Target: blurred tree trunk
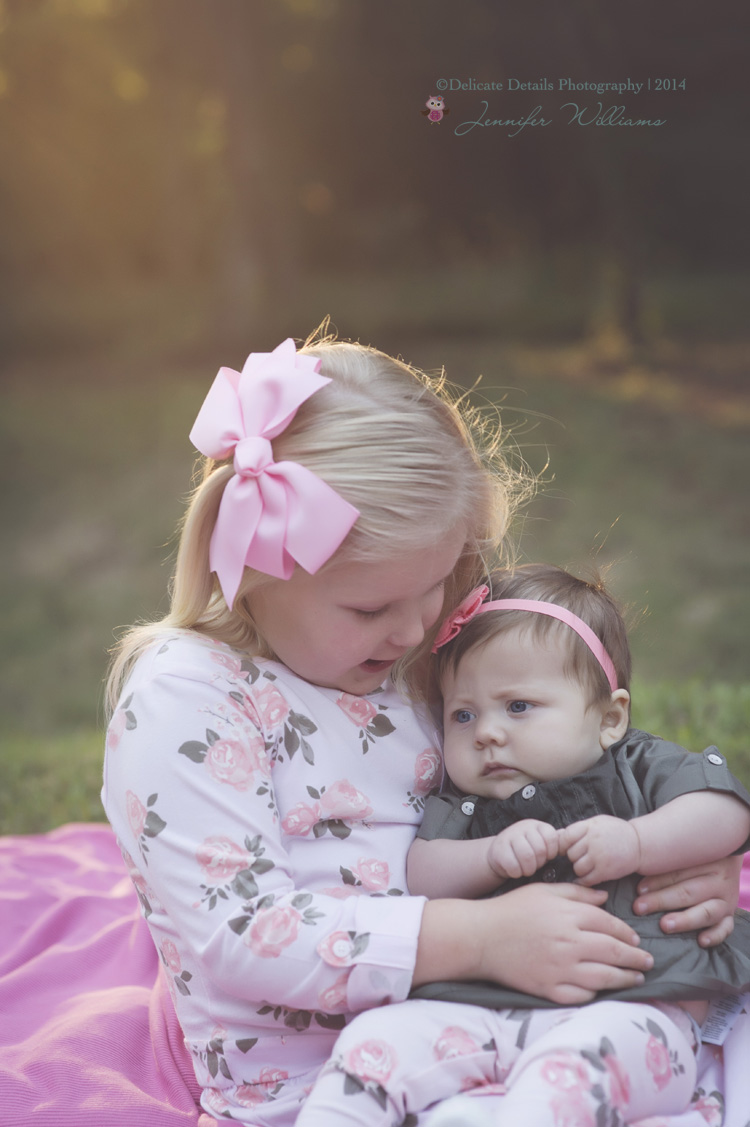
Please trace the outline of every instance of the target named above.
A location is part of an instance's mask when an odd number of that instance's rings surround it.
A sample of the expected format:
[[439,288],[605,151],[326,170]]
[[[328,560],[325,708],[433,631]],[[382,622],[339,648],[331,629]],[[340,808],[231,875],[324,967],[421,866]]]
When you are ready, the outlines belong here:
[[[634,193],[629,186],[631,166],[621,130],[616,127],[589,125],[576,127],[575,136],[582,146],[582,168],[595,186],[597,213],[592,226],[598,234],[593,269],[594,296],[588,318],[588,331],[594,342],[608,359],[621,359],[642,340],[642,291],[644,255]],[[616,72],[617,44],[612,41],[612,26],[600,5],[593,0],[575,0],[574,4],[558,10],[557,16],[561,58],[567,59],[571,70],[581,77]],[[570,97],[580,105],[588,105],[586,120],[592,119],[599,101],[606,107],[613,103],[588,91]]]
[[274,101],[275,66],[279,50],[269,26],[269,9],[264,5],[247,4],[246,0],[225,0],[219,12],[208,11],[202,34],[212,45],[213,80],[226,105],[226,146],[224,155],[227,193],[222,220],[216,286],[215,330],[223,337],[246,345],[251,330],[261,328],[271,338],[289,324],[286,312],[296,293],[300,274],[295,227],[297,204],[289,174],[289,160],[281,164],[285,139],[269,135],[265,107]]

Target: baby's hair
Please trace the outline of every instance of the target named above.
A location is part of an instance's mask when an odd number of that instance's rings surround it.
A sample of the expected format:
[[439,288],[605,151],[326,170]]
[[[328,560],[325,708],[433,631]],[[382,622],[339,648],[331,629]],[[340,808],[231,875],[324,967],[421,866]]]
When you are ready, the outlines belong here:
[[[486,414],[470,406],[465,393],[452,393],[443,375],[434,378],[373,348],[332,338],[325,323],[298,351],[321,358],[321,373],[332,381],[303,403],[288,427],[272,441],[275,461],[289,460],[306,466],[361,512],[344,543],[325,567],[342,562],[388,560],[396,555],[426,549],[462,522],[467,526],[467,539],[464,551],[445,588],[444,613],[448,613],[502,555],[513,510],[532,493],[532,476],[519,464],[511,464],[495,416],[491,427]],[[185,513],[171,593],[171,610],[163,620],[131,629],[116,648],[108,685],[108,704],[111,709],[135,658],[156,638],[172,630],[191,629],[260,657],[275,657],[251,616],[248,595],[276,579],[246,568],[232,611],[228,607],[208,563],[209,545],[224,487],[234,471],[231,460],[219,463],[202,458],[202,478]],[[415,696],[424,696],[424,662],[438,625],[421,646],[394,666],[396,681]]]
[[[620,608],[597,574],[589,581],[578,578],[557,566],[542,564],[528,564],[491,574],[489,599],[524,599],[550,602],[569,610],[590,627],[603,644],[614,665],[618,687],[630,691],[631,657],[626,627]],[[441,648],[434,664],[437,684],[441,685],[446,673],[456,671],[461,660],[470,651],[509,631],[519,629],[541,641],[552,636],[563,641],[566,649],[565,674],[585,689],[589,705],[609,700],[612,691],[602,667],[589,648],[574,630],[559,620],[529,611],[501,609],[478,614],[466,624],[452,641]]]

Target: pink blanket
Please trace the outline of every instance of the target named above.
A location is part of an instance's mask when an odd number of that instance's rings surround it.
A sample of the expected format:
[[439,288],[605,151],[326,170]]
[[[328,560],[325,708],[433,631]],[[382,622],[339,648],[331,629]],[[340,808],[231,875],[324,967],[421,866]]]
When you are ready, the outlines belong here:
[[[0,1124],[12,1127],[217,1127],[216,1121],[201,1111],[197,1103],[199,1093],[168,994],[159,972],[159,962],[109,826],[66,825],[46,835],[0,838],[0,1045]],[[743,869],[743,905],[750,908],[750,853]]]

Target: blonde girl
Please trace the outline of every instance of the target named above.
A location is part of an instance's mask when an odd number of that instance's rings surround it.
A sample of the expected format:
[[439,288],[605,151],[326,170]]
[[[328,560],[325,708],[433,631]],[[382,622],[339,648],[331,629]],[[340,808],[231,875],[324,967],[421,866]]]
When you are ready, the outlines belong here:
[[[355,1012],[406,998],[412,986],[440,979],[485,978],[563,1002],[586,1001],[598,990],[638,984],[651,963],[630,927],[601,910],[602,893],[572,886],[524,888],[492,901],[433,900],[406,895],[405,860],[428,793],[440,784],[440,759],[419,702],[426,657],[441,620],[478,581],[502,541],[521,483],[495,446],[478,450],[467,423],[440,385],[378,351],[322,338],[296,350],[290,339],[268,354],[252,353],[241,373],[221,369],[197,418],[191,438],[209,461],[184,521],[169,615],[160,623],[138,628],[125,639],[113,667],[110,692],[117,701],[108,732],[103,801],[121,846],[154,939],[209,1113],[259,1127],[291,1127],[340,1030]],[[722,873],[686,885],[669,877],[643,901],[647,910],[695,904],[675,917],[680,928],[693,926],[708,897],[713,939],[727,932]]]

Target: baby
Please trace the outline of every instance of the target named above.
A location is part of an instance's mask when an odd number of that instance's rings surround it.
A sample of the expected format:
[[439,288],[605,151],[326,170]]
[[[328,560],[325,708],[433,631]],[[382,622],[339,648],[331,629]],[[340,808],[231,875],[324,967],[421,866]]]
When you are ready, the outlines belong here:
[[[409,892],[434,897],[478,897],[502,892],[528,880],[569,881],[606,887],[609,910],[628,919],[655,960],[642,985],[577,1010],[556,1008],[546,1000],[484,982],[433,983],[414,991],[410,1002],[357,1017],[342,1034],[333,1057],[302,1112],[298,1125],[397,1122],[454,1093],[499,1083],[503,1096],[491,1123],[551,1124],[576,1112],[597,1122],[618,1114],[624,1122],[685,1111],[693,1094],[699,1027],[711,996],[750,990],[750,917],[739,913],[732,938],[714,949],[701,949],[694,935],[665,936],[655,920],[633,914],[637,883],[643,876],[714,860],[748,846],[750,798],[714,747],[698,755],[629,727],[631,662],[625,626],[616,604],[600,584],[587,584],[556,567],[530,565],[493,576],[491,599],[483,587],[467,598],[437,636],[435,673],[443,701],[444,755],[450,787],[427,803],[424,820],[409,855]],[[454,1122],[483,1123],[479,1100],[467,1100]],[[453,1123],[450,1102],[429,1123]],[[372,1100],[341,1100],[341,1076],[345,1095],[368,1093]]]

